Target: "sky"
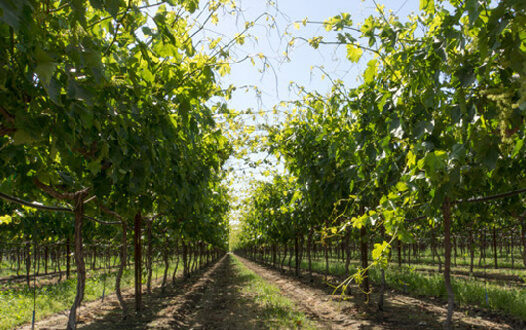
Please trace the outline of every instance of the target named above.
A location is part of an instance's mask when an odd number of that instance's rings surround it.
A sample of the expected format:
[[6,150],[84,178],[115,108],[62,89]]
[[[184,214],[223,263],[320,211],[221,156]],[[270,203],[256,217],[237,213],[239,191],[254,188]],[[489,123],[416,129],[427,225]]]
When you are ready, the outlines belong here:
[[[296,95],[288,91],[289,82],[293,81],[310,89],[324,92],[330,89],[330,81],[321,79],[321,72],[317,70],[312,71],[311,66],[323,66],[327,72],[349,84],[356,84],[358,76],[367,61],[355,65],[346,59],[344,46],[337,48],[332,45],[321,46],[316,50],[304,42],[298,41],[286,62],[283,54],[291,37],[282,35],[287,31],[295,37],[309,38],[316,35],[328,35],[321,25],[301,25],[299,30],[294,28],[294,22],[300,22],[305,19],[321,22],[342,12],[349,13],[355,23],[361,22],[371,14],[375,15],[375,3],[371,0],[325,0],[321,1],[307,0],[300,1],[286,0],[276,0],[276,7],[268,7],[265,0],[244,0],[236,2],[243,12],[238,18],[220,17],[217,31],[228,36],[239,33],[245,22],[254,20],[265,11],[276,18],[275,29],[270,29],[266,26],[269,22],[262,21],[248,33],[258,38],[258,43],[249,40],[241,47],[234,48],[235,56],[239,57],[261,53],[268,57],[272,68],[262,74],[247,61],[240,64],[233,64],[230,76],[221,79],[224,84],[232,83],[237,86],[248,85],[258,86],[263,93],[261,103],[252,95],[239,94],[228,104],[237,109],[243,109],[248,107],[268,109],[282,100],[294,99]],[[391,9],[402,18],[418,10],[419,0],[395,1],[385,1],[386,10]]]
[[[305,19],[312,22],[322,22],[343,12],[349,13],[355,24],[364,21],[369,15],[377,15],[375,2],[371,0],[302,0],[275,0],[274,6],[263,0],[237,0],[236,4],[238,8],[236,16],[224,11],[218,14],[218,25],[208,24],[203,36],[213,38],[223,36],[227,41],[245,28],[245,22],[255,21],[255,26],[248,31],[243,45],[237,45],[230,50],[234,61],[245,58],[254,58],[255,66],[248,59],[231,65],[231,73],[219,79],[221,85],[249,86],[256,87],[260,92],[259,96],[252,90],[238,89],[228,101],[228,108],[242,111],[251,108],[254,112],[263,111],[269,113],[278,102],[299,99],[298,95],[289,88],[291,82],[305,87],[307,91],[317,91],[322,94],[329,92],[332,86],[331,80],[323,77],[326,72],[331,78],[343,80],[348,87],[358,86],[361,74],[368,60],[366,55],[357,63],[352,63],[346,59],[346,46],[322,45],[317,49],[312,48],[306,41],[297,40],[292,49],[287,48],[289,42],[293,37],[308,38],[322,35],[328,40],[334,40],[335,33],[327,33],[321,24],[308,24],[296,29],[294,23],[301,22]],[[251,179],[266,180],[262,173],[269,168],[261,167],[252,170],[244,161],[232,157],[226,164],[234,169],[232,190],[235,196],[243,197]],[[386,11],[391,10],[402,20],[412,12],[418,13],[419,0],[383,1],[379,0],[377,4],[385,6]],[[246,116],[245,125],[250,125],[281,121],[282,116]],[[254,161],[268,156],[261,154],[251,154],[249,158]],[[261,71],[264,66],[258,54],[262,54],[268,67]],[[272,166],[281,171],[282,165],[276,164]],[[283,55],[288,49],[288,56]],[[260,16],[265,13],[269,15]]]

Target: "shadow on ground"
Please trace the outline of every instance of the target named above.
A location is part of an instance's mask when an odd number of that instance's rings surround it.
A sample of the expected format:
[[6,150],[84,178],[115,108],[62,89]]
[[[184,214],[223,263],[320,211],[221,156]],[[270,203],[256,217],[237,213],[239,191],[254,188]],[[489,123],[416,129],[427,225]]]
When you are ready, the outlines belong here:
[[[120,310],[113,310],[102,317],[90,319],[87,324],[79,323],[78,328],[87,330],[118,329],[191,329],[201,328],[212,329],[240,329],[269,328],[263,324],[262,315],[278,313],[288,313],[272,306],[262,308],[250,301],[242,291],[243,284],[251,280],[250,275],[241,275],[235,270],[232,256],[227,255],[216,264],[193,276],[185,281],[179,281],[162,293],[160,287],[153,290],[151,295],[145,297],[143,310],[140,315],[133,313],[123,320]],[[133,297],[128,296],[127,301],[129,308],[133,308]]]
[[[307,291],[307,295],[318,296],[318,301],[329,300],[339,302],[336,308],[339,312],[359,321],[361,329],[443,329],[446,312],[446,303],[440,298],[412,297],[400,293],[394,290],[386,290],[384,312],[377,311],[378,288],[374,288],[372,293],[369,297],[368,303],[365,302],[364,296],[356,285],[351,285],[347,296],[333,295],[334,289],[328,285],[323,274],[313,272],[312,282],[306,273],[299,279],[293,276],[290,271],[280,271],[265,265],[257,264],[262,271],[255,270],[259,273],[264,272],[269,275],[265,278],[270,281],[285,277],[289,280],[279,285],[283,292],[292,292],[300,287]],[[522,323],[517,320],[496,313],[492,314],[477,308],[458,308],[453,319],[454,328],[461,329],[508,329],[523,328]],[[329,282],[336,283],[341,279],[334,277],[330,277]],[[338,320],[331,319],[333,326],[338,326]],[[295,296],[301,296],[301,292],[295,292]],[[345,298],[344,302],[339,300]],[[319,291],[309,291],[313,289]],[[323,319],[324,315],[319,316]],[[313,309],[310,305],[309,309]]]

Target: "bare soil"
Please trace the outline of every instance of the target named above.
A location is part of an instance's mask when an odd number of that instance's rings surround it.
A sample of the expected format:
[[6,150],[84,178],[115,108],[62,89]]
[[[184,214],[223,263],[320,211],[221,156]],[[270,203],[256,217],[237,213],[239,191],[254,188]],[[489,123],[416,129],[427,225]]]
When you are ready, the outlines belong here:
[[[159,285],[155,286],[152,295],[144,297],[144,307],[142,312],[138,314],[133,312],[124,319],[115,296],[111,295],[102,304],[101,300],[84,304],[79,311],[79,318],[78,329],[88,329],[92,330],[113,329],[268,329],[273,327],[264,323],[263,313],[269,312],[255,304],[251,293],[242,288],[245,281],[234,267],[232,255],[227,255],[212,266],[186,280],[178,278],[175,284],[168,287],[165,293],[161,292]],[[36,323],[36,329],[64,329],[67,322],[68,311],[64,311]],[[129,290],[123,294],[129,309],[133,308],[133,292]],[[30,330],[31,324],[26,324],[18,329]]]
[[[326,279],[320,274],[314,274],[311,282],[306,275],[299,279],[252,262],[246,259],[240,258],[248,267],[267,280],[279,286],[284,294],[293,299],[310,314],[319,319],[330,324],[332,328],[389,329],[443,329],[447,305],[439,299],[420,299],[401,294],[392,290],[386,291],[384,298],[385,302],[383,313],[377,310],[378,295],[375,289],[369,297],[369,302],[365,303],[365,297],[356,286],[350,288],[345,296],[332,295],[334,289],[326,282],[337,282],[335,278]],[[458,329],[526,329],[526,323],[496,314],[492,314],[482,310],[473,308],[462,308],[454,313],[454,327]]]
[[[158,283],[154,288],[152,294],[144,296],[144,309],[139,313],[132,312],[124,319],[115,296],[110,294],[104,302],[97,301],[84,304],[80,310],[78,329],[236,329],[264,329],[273,328],[271,324],[264,324],[262,316],[266,311],[254,303],[250,292],[242,290],[243,280],[234,267],[231,255],[227,255],[215,264],[186,280],[180,278],[162,294]],[[442,329],[446,310],[443,302],[413,298],[391,291],[385,293],[385,312],[378,312],[376,306],[377,296],[372,294],[368,304],[364,303],[363,294],[353,287],[350,294],[344,297],[332,295],[333,288],[328,286],[321,275],[314,275],[312,282],[306,277],[298,279],[259,265],[241,257],[235,256],[245,265],[264,279],[278,286],[283,294],[295,303],[299,309],[323,329]],[[460,329],[513,329],[524,327],[497,316],[488,317],[480,313],[462,310],[454,314],[454,327]],[[68,311],[64,311],[36,323],[36,329],[65,329]],[[129,308],[133,310],[133,301],[132,290],[123,293]],[[25,325],[18,329],[30,329],[31,325]]]

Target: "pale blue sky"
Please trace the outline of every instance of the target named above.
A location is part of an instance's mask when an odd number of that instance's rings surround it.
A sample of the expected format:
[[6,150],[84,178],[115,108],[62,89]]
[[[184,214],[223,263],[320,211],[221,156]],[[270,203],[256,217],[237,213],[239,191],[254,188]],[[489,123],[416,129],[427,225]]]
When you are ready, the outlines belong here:
[[[298,41],[293,52],[289,53],[290,62],[284,62],[283,53],[291,36],[283,36],[285,31],[291,32],[292,36],[308,38],[318,35],[324,35],[329,40],[333,40],[323,27],[314,25],[301,26],[300,30],[293,29],[292,23],[307,18],[311,21],[323,21],[342,12],[350,13],[355,24],[361,22],[370,15],[375,13],[375,3],[371,0],[350,0],[346,1],[330,0],[321,1],[307,0],[302,1],[284,0],[277,0],[275,8],[266,6],[267,1],[257,0],[244,0],[236,2],[244,13],[237,20],[221,17],[216,30],[228,36],[232,36],[244,27],[244,21],[252,21],[266,11],[276,18],[276,29],[271,30],[265,25],[269,22],[262,21],[249,33],[260,40],[257,44],[247,39],[245,45],[234,48],[235,56],[240,57],[262,53],[269,58],[272,67],[263,76],[249,61],[233,65],[230,75],[221,79],[224,84],[232,83],[237,86],[248,85],[256,85],[262,92],[262,104],[258,103],[253,94],[237,93],[229,105],[234,109],[257,108],[269,109],[281,100],[296,99],[295,95],[287,90],[290,82],[293,81],[309,90],[317,90],[323,93],[330,89],[330,80],[321,80],[320,70],[311,71],[311,66],[322,66],[336,78],[342,79],[349,85],[356,84],[358,76],[366,61],[354,65],[345,58],[345,48],[327,45],[315,50],[304,42]],[[395,1],[383,2],[387,10],[391,9],[402,18],[407,16],[411,11],[418,12],[419,0]]]

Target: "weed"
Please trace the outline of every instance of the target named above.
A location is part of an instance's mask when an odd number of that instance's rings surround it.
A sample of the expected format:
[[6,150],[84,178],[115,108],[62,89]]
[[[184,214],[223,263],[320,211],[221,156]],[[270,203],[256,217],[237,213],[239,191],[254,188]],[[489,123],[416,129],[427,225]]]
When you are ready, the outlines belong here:
[[265,325],[270,328],[289,329],[299,328],[306,329],[316,329],[316,326],[309,320],[305,314],[297,310],[293,303],[283,295],[279,288],[269,283],[242,264],[238,259],[234,257],[234,263],[239,272],[240,279],[244,281],[243,290],[252,296],[253,302],[262,308],[263,312]]
[[[33,309],[33,300],[34,288],[29,288],[24,284],[3,284],[0,293],[0,330],[6,329],[10,329],[18,325],[31,322]],[[62,311],[67,310],[71,307],[76,293],[76,279],[73,278],[57,284],[50,284],[37,287],[36,292],[36,321],[47,316]],[[99,270],[88,272],[89,277],[86,281],[84,303],[102,298],[103,291],[107,295],[114,292],[115,288],[115,272],[106,272]],[[132,287],[134,274],[133,270],[129,269],[124,271],[121,283],[122,289]],[[153,272],[161,274],[164,269],[163,265],[154,265]]]

